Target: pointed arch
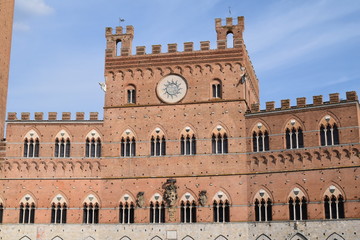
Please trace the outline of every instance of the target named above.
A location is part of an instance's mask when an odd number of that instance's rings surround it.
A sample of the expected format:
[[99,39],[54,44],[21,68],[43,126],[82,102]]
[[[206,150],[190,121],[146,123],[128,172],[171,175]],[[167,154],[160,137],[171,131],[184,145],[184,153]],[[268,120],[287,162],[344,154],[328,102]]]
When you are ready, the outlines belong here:
[[166,206],[162,196],[160,193],[156,193],[150,198],[149,209],[149,217],[150,223],[165,223],[165,210]]
[[120,239],[121,240],[131,240],[129,237],[125,236]]
[[161,240],[163,239],[158,236],[156,236],[151,239],[152,240]]
[[271,221],[272,219],[272,206],[273,200],[269,193],[269,191],[267,191],[263,188],[262,188],[255,194],[254,199],[254,207],[255,217],[255,221]]
[[181,197],[180,202],[180,222],[185,223],[196,223],[197,221],[197,207],[196,200],[191,193],[187,192]]
[[193,240],[195,239],[188,235],[186,236],[181,240]]
[[19,223],[25,224],[34,223],[35,219],[35,214],[36,204],[33,196],[28,193],[29,194],[24,195],[24,197],[20,199],[19,216]]
[[28,158],[34,158],[39,157],[40,143],[40,139],[39,135],[37,131],[33,129],[31,129],[25,134],[24,141],[23,153],[23,157]]
[[99,223],[99,213],[100,205],[99,198],[93,193],[89,194],[88,194],[83,201],[83,223],[88,224],[95,224]]
[[120,150],[121,148],[120,156],[123,157],[132,157],[136,155],[136,137],[134,132],[131,128],[127,128],[122,134],[121,137]]
[[333,233],[325,240],[345,240],[343,237],[338,234],[334,232],[335,233]]
[[70,157],[71,143],[71,139],[70,135],[67,130],[63,129],[56,134],[55,138],[54,157],[65,158],[66,158]]
[[340,219],[345,218],[345,211],[344,207],[345,199],[343,192],[336,186],[335,185],[331,185],[325,190],[323,198],[324,200],[324,209],[325,219]]
[[119,223],[123,224],[134,223],[134,219],[135,203],[134,197],[129,194],[126,193],[121,197],[119,205]]
[[290,192],[288,196],[289,212],[289,219],[292,220],[307,220],[308,218],[307,208],[309,199],[306,196],[303,190],[298,187],[294,187]]
[[195,155],[196,153],[197,140],[196,137],[195,133],[193,129],[195,129],[189,124],[181,131],[180,136],[180,154],[183,155]]
[[67,212],[68,206],[66,198],[61,194],[58,194],[52,199],[51,204],[51,223],[57,224],[60,223],[64,224],[67,220]]
[[334,117],[336,115],[330,114],[332,115],[327,114],[320,120],[319,125],[320,137],[319,141],[321,146],[327,146],[336,145],[340,144],[339,134],[339,130],[340,124],[338,119]]
[[214,239],[216,240],[229,240],[227,238],[222,235],[219,235],[219,236]]
[[264,234],[260,235],[257,239],[256,237],[256,240],[271,240],[271,238]]
[[219,191],[214,195],[213,200],[213,218],[214,222],[230,222],[230,203],[227,193],[226,195],[223,191]]
[[296,149],[303,148],[304,146],[304,133],[303,135],[304,129],[304,125],[303,125],[301,120],[294,116],[292,116],[285,124],[284,128],[285,138],[284,144],[286,149]]
[[57,236],[53,238],[51,239],[53,240],[63,240],[61,237]]
[[229,152],[228,149],[228,139],[229,133],[227,129],[222,124],[218,124],[217,126],[213,128],[211,136],[212,142],[211,146],[212,148],[212,153],[215,154],[226,154]]
[[289,240],[307,240],[307,238],[303,235],[301,233],[297,233]]
[[25,236],[23,236],[23,237],[18,240],[31,240],[29,237]]
[[157,127],[151,132],[150,141],[150,155],[153,156],[162,156],[166,155],[166,138],[163,130],[161,127]]

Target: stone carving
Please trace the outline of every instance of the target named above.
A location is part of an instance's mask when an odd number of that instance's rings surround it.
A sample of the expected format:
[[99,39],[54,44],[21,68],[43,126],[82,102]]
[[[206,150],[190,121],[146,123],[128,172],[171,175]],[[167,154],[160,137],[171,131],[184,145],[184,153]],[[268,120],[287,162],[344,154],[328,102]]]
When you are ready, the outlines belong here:
[[142,208],[144,206],[145,202],[144,196],[144,192],[138,192],[136,201],[137,207]]
[[165,189],[164,196],[164,198],[169,207],[174,207],[178,198],[177,191],[177,186],[175,185],[176,181],[175,179],[168,179],[166,183],[163,185],[163,189]]
[[207,202],[207,192],[206,190],[202,190],[199,194],[199,203],[201,206],[205,206]]

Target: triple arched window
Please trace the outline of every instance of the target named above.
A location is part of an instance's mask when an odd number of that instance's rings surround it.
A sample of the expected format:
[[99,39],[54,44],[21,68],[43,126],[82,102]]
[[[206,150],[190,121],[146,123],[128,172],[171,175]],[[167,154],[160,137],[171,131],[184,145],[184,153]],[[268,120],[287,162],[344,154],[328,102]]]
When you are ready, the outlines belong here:
[[90,158],[101,157],[101,140],[100,138],[94,139],[96,138],[90,138],[92,139],[87,138],[86,141],[85,152],[85,156]]
[[290,220],[306,220],[308,219],[307,212],[307,208],[308,202],[305,195],[304,194],[299,188],[294,188],[290,194],[288,203],[289,205],[289,216]]
[[320,136],[321,146],[339,145],[339,133],[338,128],[336,123],[331,124],[327,123],[329,124],[321,124],[320,129]]
[[55,223],[55,224],[59,223],[62,224],[66,223],[67,215],[67,204],[64,197],[60,194],[59,194],[52,200],[51,209],[51,223]]
[[344,205],[344,198],[342,194],[336,187],[332,185],[326,191],[324,195],[324,203],[325,219],[338,219],[345,218]]
[[37,138],[34,140],[33,138],[27,139],[29,138],[25,138],[24,143],[24,157],[29,158],[39,157],[39,151],[40,143],[38,138]]
[[135,207],[133,199],[127,194],[125,194],[122,198],[119,204],[119,223],[125,224],[134,223],[134,215]]
[[160,194],[156,194],[151,198],[150,202],[149,213],[150,223],[165,223],[165,203],[163,200],[162,196]]
[[121,157],[131,157],[136,155],[136,140],[134,135],[131,130],[127,129],[123,134],[121,138],[121,144],[120,149],[121,147],[121,154],[120,152]]
[[254,202],[255,218],[256,221],[271,221],[272,219],[272,201],[269,195],[265,190],[262,189],[256,194]]
[[25,135],[24,144],[24,149],[23,156],[26,158],[30,158],[39,157],[39,155],[40,143],[38,134],[33,130],[31,130]]
[[213,131],[212,136],[212,153],[215,154],[224,154],[228,153],[228,138],[224,128],[222,126],[218,125]]
[[19,216],[19,223],[24,224],[34,223],[35,217],[35,203],[32,197],[28,194],[21,199],[20,204],[19,211],[20,209]]
[[222,223],[225,222],[230,222],[230,203],[226,195],[221,191],[215,195],[213,202],[213,221]]
[[294,127],[292,128],[287,128],[286,131],[286,148],[289,149],[295,149],[302,148],[304,147],[304,143],[303,132],[301,128],[301,127],[296,128]]
[[183,155],[195,155],[196,153],[196,145],[197,143],[194,131],[189,127],[187,127],[181,132],[180,143],[180,154]]
[[161,129],[160,128],[156,128],[152,134],[150,142],[150,155],[153,156],[162,156],[166,155],[166,140],[164,135]]
[[197,219],[196,217],[197,215],[197,209],[196,202],[194,198],[190,193],[186,193],[181,199],[180,210],[180,222],[185,223],[196,223]]
[[265,130],[264,132],[260,131],[256,132],[254,130],[253,135],[253,152],[259,152],[268,151],[269,149],[269,136],[268,131]]

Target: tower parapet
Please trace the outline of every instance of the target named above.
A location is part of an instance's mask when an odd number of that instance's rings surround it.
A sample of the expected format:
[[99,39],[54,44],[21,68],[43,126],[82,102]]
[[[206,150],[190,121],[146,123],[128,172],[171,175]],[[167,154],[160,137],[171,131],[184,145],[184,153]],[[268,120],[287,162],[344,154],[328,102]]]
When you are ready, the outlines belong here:
[[[123,27],[120,26],[116,27],[115,33],[113,33],[113,29],[110,27],[106,28],[106,34],[107,44],[106,53],[106,57],[113,57],[118,55],[122,56],[126,56],[131,55],[132,43],[132,42],[134,35],[134,27],[130,25],[126,27],[126,31],[127,32],[123,33]],[[120,49],[120,53],[117,52],[118,47]],[[121,47],[117,46],[121,43]]]

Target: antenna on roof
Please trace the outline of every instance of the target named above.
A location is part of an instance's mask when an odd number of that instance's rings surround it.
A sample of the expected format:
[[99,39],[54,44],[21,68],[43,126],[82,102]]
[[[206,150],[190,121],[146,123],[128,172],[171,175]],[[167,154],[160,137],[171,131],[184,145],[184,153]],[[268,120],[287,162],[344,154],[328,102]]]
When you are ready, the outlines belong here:
[[121,18],[119,18],[119,23],[122,24],[120,23],[125,22],[125,19]]

